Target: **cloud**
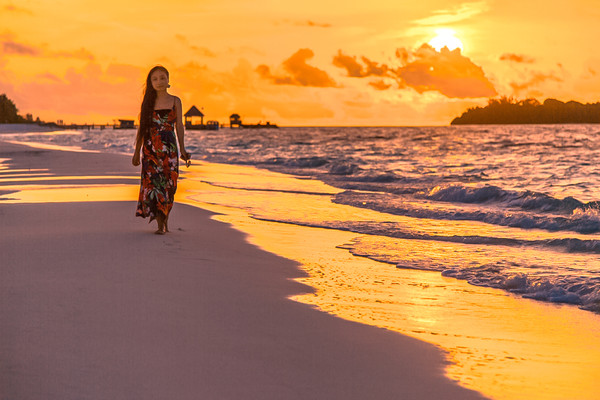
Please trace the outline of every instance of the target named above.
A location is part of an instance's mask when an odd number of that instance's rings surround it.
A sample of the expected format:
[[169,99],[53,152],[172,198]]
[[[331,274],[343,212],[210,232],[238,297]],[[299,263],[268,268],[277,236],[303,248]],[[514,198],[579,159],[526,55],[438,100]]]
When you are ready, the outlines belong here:
[[191,44],[187,38],[183,35],[179,34],[175,34],[175,38],[182,44],[187,47],[198,55],[205,57],[209,57],[213,58],[217,56],[215,53],[209,49],[205,47],[202,47]]
[[36,57],[55,58],[71,58],[83,60],[93,61],[94,57],[92,53],[83,48],[78,50],[70,51],[60,50],[62,51],[55,51],[47,49],[46,46],[36,46],[19,42],[15,40],[15,35],[9,32],[0,34],[0,44],[5,54]]
[[397,55],[396,56],[402,64],[406,64],[409,62],[410,56],[410,52],[405,48],[398,48],[395,53]]
[[333,118],[335,114],[331,109],[319,102],[307,100],[308,101],[296,100],[291,99],[285,102],[274,100],[263,101],[263,109],[268,109],[285,119],[294,120],[316,119]]
[[[358,61],[356,56],[350,56],[343,54],[340,49],[333,60],[333,65],[346,70],[348,77],[363,78],[371,76],[384,77],[392,77],[390,69],[386,64],[379,64],[365,57],[361,57],[361,62]],[[382,79],[373,81],[369,82],[369,85],[378,90],[386,90],[393,86]]]
[[556,98],[561,97],[568,99],[577,99],[583,102],[597,102],[600,92],[600,58],[590,58],[582,67],[581,72],[574,77],[574,82],[572,88],[572,92],[567,96],[563,94],[555,94]]
[[34,46],[29,45],[22,43],[20,43],[15,40],[15,36],[12,32],[8,31],[0,34],[0,44],[2,47],[4,54],[22,55],[29,56],[38,56],[43,53],[41,49]]
[[458,48],[451,51],[444,47],[438,52],[428,44],[424,44],[412,54],[413,60],[407,63],[395,71],[396,75],[407,85],[413,88],[420,93],[427,91],[437,91],[448,97],[455,98],[471,98],[496,96],[497,92],[492,84],[485,75],[482,68],[473,63],[468,57],[463,56]]
[[42,74],[38,74],[37,76],[40,81],[48,81],[56,83],[58,83],[62,82],[60,78],[53,74],[49,73],[44,73]]
[[311,20],[294,20],[284,19],[283,23],[301,27],[308,27],[325,28],[329,28],[333,26],[329,23],[325,23],[315,22]]
[[[54,120],[59,119],[80,118],[80,122],[90,121],[94,119],[91,115],[99,114],[116,118],[123,115],[137,113],[139,109],[139,99],[141,98],[140,79],[125,79],[118,81],[114,79],[115,70],[119,70],[119,66],[109,66],[107,70],[102,69],[99,65],[91,62],[82,68],[69,68],[61,77],[53,73],[42,73],[27,81],[18,82],[13,76],[8,76],[13,85],[10,89],[10,94],[14,98],[22,112],[32,112],[44,119]],[[100,119],[95,122],[106,122]]]
[[314,22],[310,20],[305,20],[307,21],[298,21],[294,23],[294,25],[299,26],[311,27],[324,28],[328,28],[332,27],[332,25],[328,23],[322,23]]
[[536,87],[548,81],[561,82],[564,80],[553,73],[546,74],[541,72],[534,72],[529,79],[521,83],[511,82],[510,85],[516,95],[527,93],[530,95],[537,95],[542,93],[537,90],[532,90]]
[[339,50],[337,55],[333,58],[333,65],[346,69],[349,77],[387,76],[389,70],[388,66],[384,64],[379,65],[365,57],[361,57],[362,64],[358,62],[356,57],[345,55]]
[[391,84],[387,84],[385,81],[381,80],[376,80],[378,81],[372,81],[368,84],[378,90],[386,90],[390,88],[391,88],[392,85]]
[[[376,76],[384,78],[391,78],[397,81],[399,88],[411,87],[419,93],[430,91],[437,91],[450,98],[468,98],[489,97],[497,95],[495,88],[485,75],[482,68],[473,63],[469,58],[462,55],[459,48],[451,51],[446,48],[437,51],[427,43],[415,51],[410,51],[404,48],[397,49],[396,56],[401,66],[395,69],[383,64],[379,64],[370,60],[365,57],[361,57],[361,63],[354,57],[344,55],[340,50],[334,58],[333,64],[346,70],[349,77],[363,78],[370,76]],[[392,87],[384,81],[380,80],[368,83],[373,87],[379,90],[385,90]]]
[[434,11],[432,16],[424,18],[414,21],[415,24],[420,25],[433,26],[450,24],[468,19],[487,11],[489,7],[486,0],[481,1],[464,3],[450,10],[446,9]]
[[327,28],[332,27],[332,25],[328,23],[317,23],[309,20],[307,21],[306,21],[304,25],[307,26],[312,27],[316,27]]
[[[321,120],[333,118],[334,114],[318,89],[305,90],[298,86],[276,86],[258,76],[253,65],[242,58],[231,70],[216,70],[194,61],[179,65],[174,62],[168,64],[171,80],[171,92],[182,99],[185,111],[194,105],[205,110],[206,120],[217,120],[224,123],[232,112],[238,112],[246,122],[268,121],[279,124],[302,123],[308,119],[314,123]],[[109,122],[116,118],[138,118],[143,86],[149,68],[125,64],[110,64],[105,68],[93,61],[82,67],[71,67],[64,73],[41,73],[22,82],[10,70],[5,77],[0,68],[0,93],[6,92],[9,97],[15,101],[22,113],[30,112],[44,120],[50,121],[61,119],[67,122]]]
[[356,62],[356,57],[353,57],[342,54],[342,50],[339,50],[337,56],[333,57],[333,64],[337,67],[344,68],[348,72],[348,76],[356,78],[362,78],[366,76],[366,72],[364,70],[362,65],[357,61]]
[[533,58],[523,55],[511,53],[506,53],[501,55],[499,59],[502,61],[509,61],[517,63],[528,63],[530,64],[536,62]]
[[363,66],[357,61],[355,55],[354,57],[345,55],[339,50],[337,55],[333,58],[333,65],[342,68],[346,69],[349,77],[364,77],[365,73],[363,70]]
[[383,64],[380,65],[375,62],[372,61],[363,56],[361,59],[366,66],[366,70],[367,76],[386,76],[388,73],[389,69],[387,65]]
[[8,4],[3,7],[4,10],[8,12],[26,14],[31,15],[35,14],[33,12],[28,9],[16,6],[13,4]]
[[313,51],[309,49],[300,49],[295,53],[282,63],[282,68],[288,74],[284,75],[276,75],[272,74],[269,67],[265,65],[260,65],[256,68],[256,72],[263,78],[271,81],[276,84],[281,85],[314,86],[312,87],[337,87],[335,81],[329,76],[327,72],[307,64],[307,60],[311,59],[314,55]]
[[31,56],[38,56],[42,54],[42,53],[38,48],[20,43],[15,42],[9,39],[5,39],[0,42],[2,46],[4,53],[9,54],[13,54]]
[[92,61],[95,59],[94,55],[90,52],[84,48],[80,48],[79,50],[71,51],[59,51],[47,52],[46,57],[72,58],[76,59]]
[[[292,85],[278,86],[273,85],[256,74],[256,69],[248,60],[240,59],[232,71],[215,71],[206,66],[195,63],[189,63],[181,67],[173,69],[172,89],[177,91],[184,102],[186,108],[193,104],[205,107],[205,112],[210,119],[215,118],[226,117],[235,112],[241,115],[244,121],[249,122],[268,121],[276,123],[284,123],[291,120],[295,121],[318,120],[325,118],[332,118],[334,114],[320,98],[320,94],[316,89],[312,91],[304,91],[301,87]],[[297,92],[302,89],[302,96]]]

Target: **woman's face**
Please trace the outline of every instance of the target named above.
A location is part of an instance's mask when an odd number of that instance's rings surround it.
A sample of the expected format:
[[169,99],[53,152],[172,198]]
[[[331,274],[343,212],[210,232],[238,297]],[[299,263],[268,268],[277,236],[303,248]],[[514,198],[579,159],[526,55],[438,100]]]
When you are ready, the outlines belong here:
[[168,87],[169,83],[169,79],[167,75],[164,71],[160,70],[157,70],[152,73],[151,78],[151,83],[154,89],[158,91],[161,90],[166,90]]

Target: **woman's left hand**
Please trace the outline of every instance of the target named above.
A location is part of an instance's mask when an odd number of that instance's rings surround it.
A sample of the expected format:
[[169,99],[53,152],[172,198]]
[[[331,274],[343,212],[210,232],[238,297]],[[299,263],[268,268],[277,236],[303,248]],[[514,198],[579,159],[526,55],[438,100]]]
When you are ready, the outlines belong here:
[[181,157],[185,162],[186,160],[186,165],[188,168],[191,164],[191,156],[187,151],[183,150],[181,152]]

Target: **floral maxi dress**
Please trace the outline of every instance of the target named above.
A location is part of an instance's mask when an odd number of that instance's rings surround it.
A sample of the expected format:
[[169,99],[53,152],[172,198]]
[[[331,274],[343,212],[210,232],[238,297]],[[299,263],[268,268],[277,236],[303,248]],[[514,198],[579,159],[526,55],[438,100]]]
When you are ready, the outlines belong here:
[[175,105],[170,109],[154,110],[149,138],[144,140],[142,150],[142,160],[141,183],[136,215],[144,218],[149,217],[151,222],[159,214],[168,215],[172,207],[177,186],[178,172],[178,153],[176,137],[174,128],[176,119]]

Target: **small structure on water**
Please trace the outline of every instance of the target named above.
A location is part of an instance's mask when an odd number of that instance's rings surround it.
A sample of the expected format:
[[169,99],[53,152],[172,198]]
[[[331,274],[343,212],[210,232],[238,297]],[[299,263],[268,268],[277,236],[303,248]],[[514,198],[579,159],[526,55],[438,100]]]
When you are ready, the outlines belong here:
[[[205,125],[203,121],[204,114],[194,105],[184,114],[185,120],[185,128],[192,130],[219,130],[219,123],[216,121],[208,121]],[[200,124],[194,124],[192,119],[200,117]]]
[[113,129],[134,129],[135,127],[135,120],[127,120],[119,119],[119,124],[117,125],[118,124],[113,125]]
[[201,121],[200,124],[203,125],[203,120],[204,114],[194,105],[184,114],[185,120],[185,124],[186,128],[192,125],[193,119],[195,117],[200,117]]
[[236,113],[235,113],[230,116],[230,128],[236,128],[234,127],[241,128],[253,129],[268,128],[277,128],[279,127],[275,124],[271,124],[268,120],[265,125],[260,122],[257,124],[243,124],[240,115]]
[[233,113],[235,114],[230,115],[230,128],[232,128],[236,127],[240,128],[242,127],[242,123],[241,118],[239,114]]

